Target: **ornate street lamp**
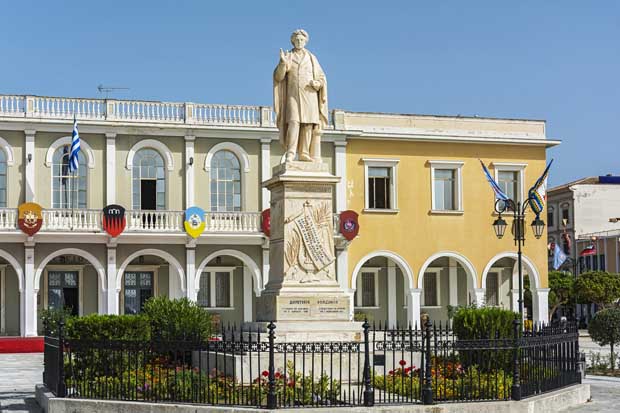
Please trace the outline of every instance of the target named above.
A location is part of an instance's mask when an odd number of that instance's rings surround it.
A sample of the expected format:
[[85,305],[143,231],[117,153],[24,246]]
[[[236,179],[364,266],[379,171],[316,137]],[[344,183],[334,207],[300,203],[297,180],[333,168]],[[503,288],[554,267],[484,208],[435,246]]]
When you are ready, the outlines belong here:
[[545,225],[544,221],[539,218],[539,216],[537,216],[533,221],[531,225],[533,231],[536,238],[536,239],[540,239],[543,234],[545,229]]
[[500,215],[493,223],[493,227],[496,235],[498,239],[502,239],[504,235],[507,225],[506,221]]

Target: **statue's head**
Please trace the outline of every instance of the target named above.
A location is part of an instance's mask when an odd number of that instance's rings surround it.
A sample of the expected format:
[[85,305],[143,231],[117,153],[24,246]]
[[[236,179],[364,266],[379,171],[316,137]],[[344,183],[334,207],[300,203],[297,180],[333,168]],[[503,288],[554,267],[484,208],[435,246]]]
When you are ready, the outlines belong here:
[[297,29],[292,33],[291,38],[291,42],[295,49],[303,49],[307,43],[309,39],[309,35],[308,34],[305,30],[301,29]]

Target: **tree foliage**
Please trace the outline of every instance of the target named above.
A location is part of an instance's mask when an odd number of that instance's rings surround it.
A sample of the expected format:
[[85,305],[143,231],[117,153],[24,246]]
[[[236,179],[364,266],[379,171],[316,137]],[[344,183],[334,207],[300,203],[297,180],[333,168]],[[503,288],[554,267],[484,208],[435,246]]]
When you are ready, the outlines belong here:
[[601,271],[593,271],[584,273],[579,275],[575,283],[575,290],[579,302],[584,303],[591,303],[596,304],[603,308],[611,306],[620,299],[620,275]]
[[558,271],[550,271],[548,275],[548,281],[550,290],[548,298],[550,311],[549,316],[550,320],[559,306],[568,304],[574,300],[574,284],[575,282],[574,275],[568,272]]
[[611,369],[614,370],[614,346],[620,343],[620,308],[616,307],[604,309],[596,313],[594,317],[590,322],[588,326],[588,330],[592,340],[602,346],[610,345],[611,351]]

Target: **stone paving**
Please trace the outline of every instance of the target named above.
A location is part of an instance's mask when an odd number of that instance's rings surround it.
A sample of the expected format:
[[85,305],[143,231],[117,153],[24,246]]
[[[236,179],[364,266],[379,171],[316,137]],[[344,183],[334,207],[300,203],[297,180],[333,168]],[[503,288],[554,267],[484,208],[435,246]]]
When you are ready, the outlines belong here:
[[585,404],[564,409],[562,412],[580,413],[616,413],[620,411],[620,378],[613,378],[597,376],[590,376],[583,382],[591,385],[591,401]]
[[33,354],[0,354],[0,412],[22,412],[39,413],[41,411],[34,398],[34,384],[42,382],[43,360],[43,353],[35,353]]

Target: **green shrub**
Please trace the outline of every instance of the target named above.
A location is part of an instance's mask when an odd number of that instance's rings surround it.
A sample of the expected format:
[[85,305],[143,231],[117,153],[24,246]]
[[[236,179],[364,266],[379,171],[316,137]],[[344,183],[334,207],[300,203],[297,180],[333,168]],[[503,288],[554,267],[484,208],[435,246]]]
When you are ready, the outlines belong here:
[[71,312],[65,308],[59,309],[55,309],[45,309],[41,310],[40,315],[42,321],[46,330],[44,334],[48,334],[57,335],[57,327],[60,321],[64,321],[68,320],[71,316]]
[[588,325],[588,331],[593,341],[602,346],[610,345],[611,351],[611,370],[613,371],[615,367],[613,362],[615,357],[614,351],[614,347],[616,344],[620,344],[620,308],[610,308],[598,311]]
[[108,315],[92,314],[81,317],[71,317],[67,319],[65,334],[67,338],[75,339],[98,340],[148,340],[150,337],[150,332],[149,319],[142,315]]
[[142,314],[148,319],[154,334],[159,334],[163,340],[178,340],[201,337],[205,339],[211,337],[212,333],[212,325],[211,314],[203,308],[186,298],[177,299],[171,300],[166,297],[155,297],[146,301]]
[[490,338],[495,338],[497,333],[499,333],[499,338],[513,338],[513,321],[519,318],[519,314],[512,311],[493,307],[474,308],[468,307],[461,307],[454,313],[453,322],[453,330],[459,340],[464,340]]

